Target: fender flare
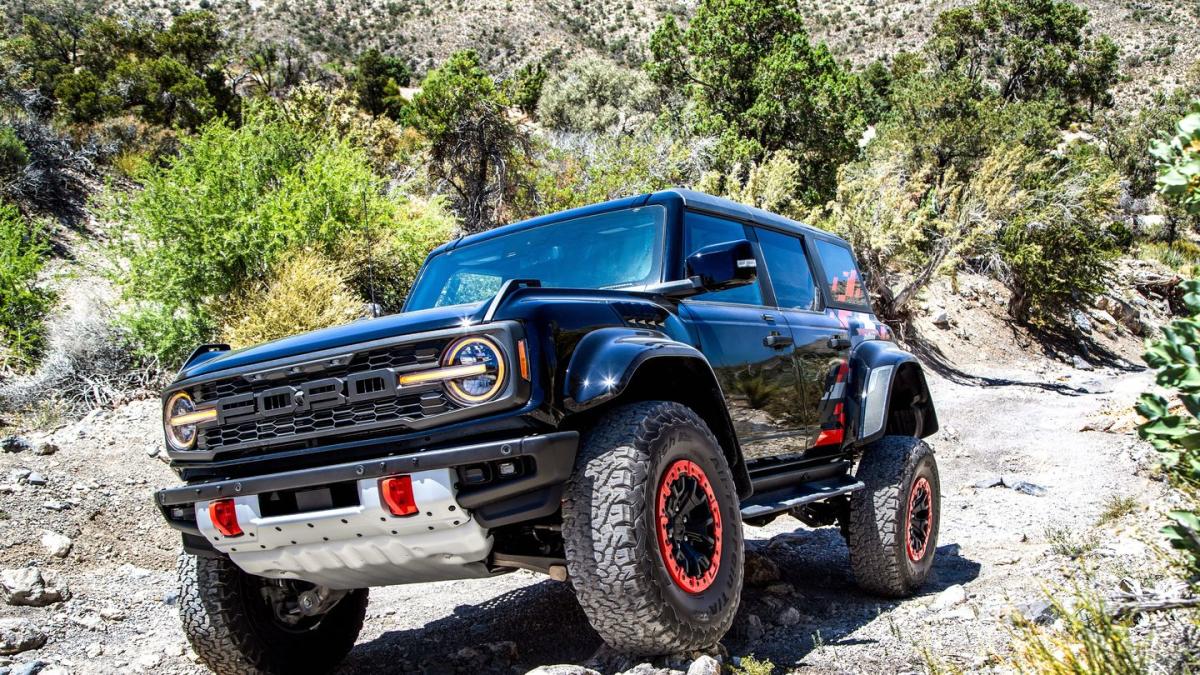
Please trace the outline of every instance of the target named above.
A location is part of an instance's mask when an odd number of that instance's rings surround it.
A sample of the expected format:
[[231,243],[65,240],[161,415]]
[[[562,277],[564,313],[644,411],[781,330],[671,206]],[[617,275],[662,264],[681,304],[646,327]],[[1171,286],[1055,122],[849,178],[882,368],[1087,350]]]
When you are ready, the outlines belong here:
[[638,374],[647,364],[669,358],[685,360],[702,379],[707,380],[708,392],[689,392],[710,399],[708,414],[698,410],[722,445],[740,495],[745,498],[752,490],[749,475],[717,377],[709,362],[697,348],[658,332],[624,327],[608,327],[592,331],[580,340],[570,357],[563,382],[562,402],[569,415],[597,409],[626,395]]
[[922,415],[922,422],[919,437],[926,437],[938,431],[938,423],[931,396],[919,361],[912,354],[901,349],[892,342],[880,340],[867,340],[856,346],[849,357],[850,369],[849,388],[847,392],[847,419],[850,424],[849,434],[854,444],[861,446],[876,440],[886,434],[888,416],[891,409],[898,382],[911,378],[911,385],[916,387]]

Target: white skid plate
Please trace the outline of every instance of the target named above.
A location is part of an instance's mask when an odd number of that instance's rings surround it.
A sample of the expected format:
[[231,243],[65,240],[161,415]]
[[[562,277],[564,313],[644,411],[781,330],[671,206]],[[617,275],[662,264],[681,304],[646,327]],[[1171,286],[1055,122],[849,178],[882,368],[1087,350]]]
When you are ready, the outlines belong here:
[[257,495],[234,497],[237,516],[243,534],[229,539],[220,534],[210,519],[207,501],[196,503],[198,528],[217,550],[225,553],[246,572],[265,577],[303,580],[335,589],[346,589],[489,576],[484,563],[493,543],[487,532],[456,503],[450,469],[441,469],[411,473],[414,496],[420,512],[409,517],[394,517],[381,501],[377,479],[358,480],[359,505],[263,518]]

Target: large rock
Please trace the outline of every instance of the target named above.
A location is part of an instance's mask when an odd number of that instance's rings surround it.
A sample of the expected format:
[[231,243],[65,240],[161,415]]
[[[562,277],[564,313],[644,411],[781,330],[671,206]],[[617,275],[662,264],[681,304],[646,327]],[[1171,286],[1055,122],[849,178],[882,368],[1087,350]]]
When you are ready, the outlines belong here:
[[38,648],[46,643],[46,635],[29,620],[22,618],[2,618],[0,622],[0,655],[11,655]]
[[955,584],[945,589],[936,596],[930,607],[934,611],[939,611],[951,608],[963,603],[967,598],[965,590],[961,584]]
[[757,552],[747,550],[745,554],[744,569],[744,580],[747,585],[756,587],[768,585],[779,580],[781,574],[777,565],[770,559]]
[[7,604],[41,607],[68,599],[70,595],[65,585],[56,582],[53,578],[47,580],[36,566],[17,569],[7,569],[0,572],[0,595]]
[[32,444],[25,438],[18,436],[8,436],[0,439],[0,450],[7,453],[16,453],[28,451],[32,449]]
[[532,670],[527,671],[526,675],[601,675],[601,672],[579,665],[562,664],[558,665],[541,666]]
[[721,671],[721,664],[717,660],[710,656],[705,655],[698,658],[690,664],[687,671],[687,675],[720,675]]
[[49,554],[55,557],[64,558],[69,554],[73,544],[72,540],[68,537],[62,534],[47,530],[44,530],[42,535],[41,542]]

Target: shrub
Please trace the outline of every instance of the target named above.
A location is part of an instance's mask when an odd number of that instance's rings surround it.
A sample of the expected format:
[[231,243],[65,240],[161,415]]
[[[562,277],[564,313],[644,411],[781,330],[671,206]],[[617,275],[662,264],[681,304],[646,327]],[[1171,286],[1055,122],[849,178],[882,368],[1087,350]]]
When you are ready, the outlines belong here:
[[[1170,392],[1173,401],[1159,394],[1145,393],[1140,397],[1137,410],[1147,420],[1138,428],[1139,436],[1149,441],[1160,454],[1167,474],[1175,485],[1181,488],[1193,503],[1200,488],[1200,363],[1196,354],[1200,347],[1200,281],[1193,280],[1182,283],[1183,301],[1188,313],[1163,328],[1160,340],[1148,341],[1144,358],[1147,364],[1156,370],[1156,383]],[[1200,517],[1195,510],[1177,510],[1170,513],[1172,522],[1163,529],[1173,547],[1188,552],[1194,572],[1200,573]]]
[[734,165],[728,173],[710,172],[705,174],[697,186],[700,191],[721,195],[738,202],[790,217],[799,217],[799,205],[796,195],[801,193],[803,188],[800,175],[801,167],[788,150],[771,153],[761,164],[752,162],[746,170],[740,165]]
[[218,332],[221,310],[233,293],[253,282],[265,280],[286,252],[305,247],[336,261],[355,256],[365,242],[403,241],[392,249],[420,261],[431,241],[448,237],[449,218],[427,218],[414,229],[402,220],[410,213],[405,196],[385,190],[385,181],[375,173],[365,152],[348,144],[333,128],[314,132],[289,121],[276,105],[262,101],[248,107],[243,126],[235,130],[223,121],[210,122],[197,136],[183,140],[179,158],[143,175],[144,189],[136,194],[116,197],[108,215],[120,225],[116,250],[126,260],[127,274],[120,280],[131,309],[124,317],[146,352],[172,364],[184,356],[196,341],[209,339]]
[[573,61],[549,79],[538,104],[538,116],[544,124],[560,130],[622,133],[648,121],[648,113],[653,103],[650,82],[642,72],[627,69],[597,57],[585,57]]
[[407,65],[399,58],[384,55],[377,49],[369,49],[361,54],[356,60],[353,75],[350,79],[350,83],[363,109],[375,116],[386,115],[394,119],[400,119],[403,113],[404,104],[393,92],[399,87],[408,86],[411,75]]
[[1193,103],[1191,112],[1177,122],[1174,135],[1166,140],[1157,141],[1151,145],[1151,153],[1158,162],[1159,175],[1157,181],[1158,191],[1171,201],[1180,204],[1188,214],[1200,214],[1200,99]]
[[448,190],[454,207],[462,219],[467,232],[486,230],[499,222],[505,207],[516,195],[518,171],[514,170],[525,158],[528,141],[508,116],[508,99],[484,68],[477,53],[468,50],[454,53],[445,64],[429,73],[410,106],[409,122],[429,140],[430,148],[429,175],[443,188]]
[[347,271],[340,265],[317,253],[310,251],[299,251],[285,255],[278,261],[265,280],[253,280],[234,293],[224,310],[229,318],[225,323],[221,338],[235,349],[270,341],[294,334],[345,323],[363,315],[364,303],[346,286]]
[[41,352],[45,338],[43,317],[54,301],[54,294],[36,285],[48,251],[47,238],[36,223],[27,223],[15,207],[0,202],[0,369],[11,368],[25,369],[33,363]]
[[0,180],[6,180],[15,176],[23,170],[27,164],[29,159],[28,150],[12,128],[8,126],[0,126]]
[[1046,595],[1052,610],[1060,619],[1052,627],[1045,627],[1019,616],[1014,619],[1013,652],[1007,665],[1016,672],[1049,675],[1138,675],[1147,671],[1147,663],[1144,653],[1132,639],[1127,620],[1117,619],[1097,594],[1075,587],[1069,605],[1054,595]]

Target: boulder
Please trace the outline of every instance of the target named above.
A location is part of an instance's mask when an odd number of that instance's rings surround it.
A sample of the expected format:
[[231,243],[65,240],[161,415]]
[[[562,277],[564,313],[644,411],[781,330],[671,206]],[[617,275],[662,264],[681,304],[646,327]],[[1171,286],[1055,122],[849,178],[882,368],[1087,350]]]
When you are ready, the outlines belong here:
[[779,580],[781,574],[777,565],[770,559],[759,553],[747,550],[745,555],[744,570],[744,580],[747,585],[758,587],[768,585]]
[[1,618],[0,623],[0,655],[11,655],[42,647],[46,642],[47,636],[28,619],[20,618]]
[[35,566],[17,569],[7,569],[0,572],[0,595],[7,604],[40,607],[59,602],[69,598],[70,594],[65,585],[54,583],[52,576],[49,582]]
[[18,453],[28,451],[32,449],[32,444],[25,438],[18,436],[8,436],[0,439],[0,450],[7,453]]
[[717,660],[710,656],[705,655],[698,658],[690,664],[687,671],[687,675],[720,675],[721,671],[721,665]]
[[53,443],[45,441],[34,444],[33,451],[34,455],[47,456],[52,455],[59,451],[58,446]]
[[44,530],[42,534],[41,543],[49,554],[55,557],[64,558],[69,554],[73,544],[72,540],[68,537],[62,534],[47,530]]

